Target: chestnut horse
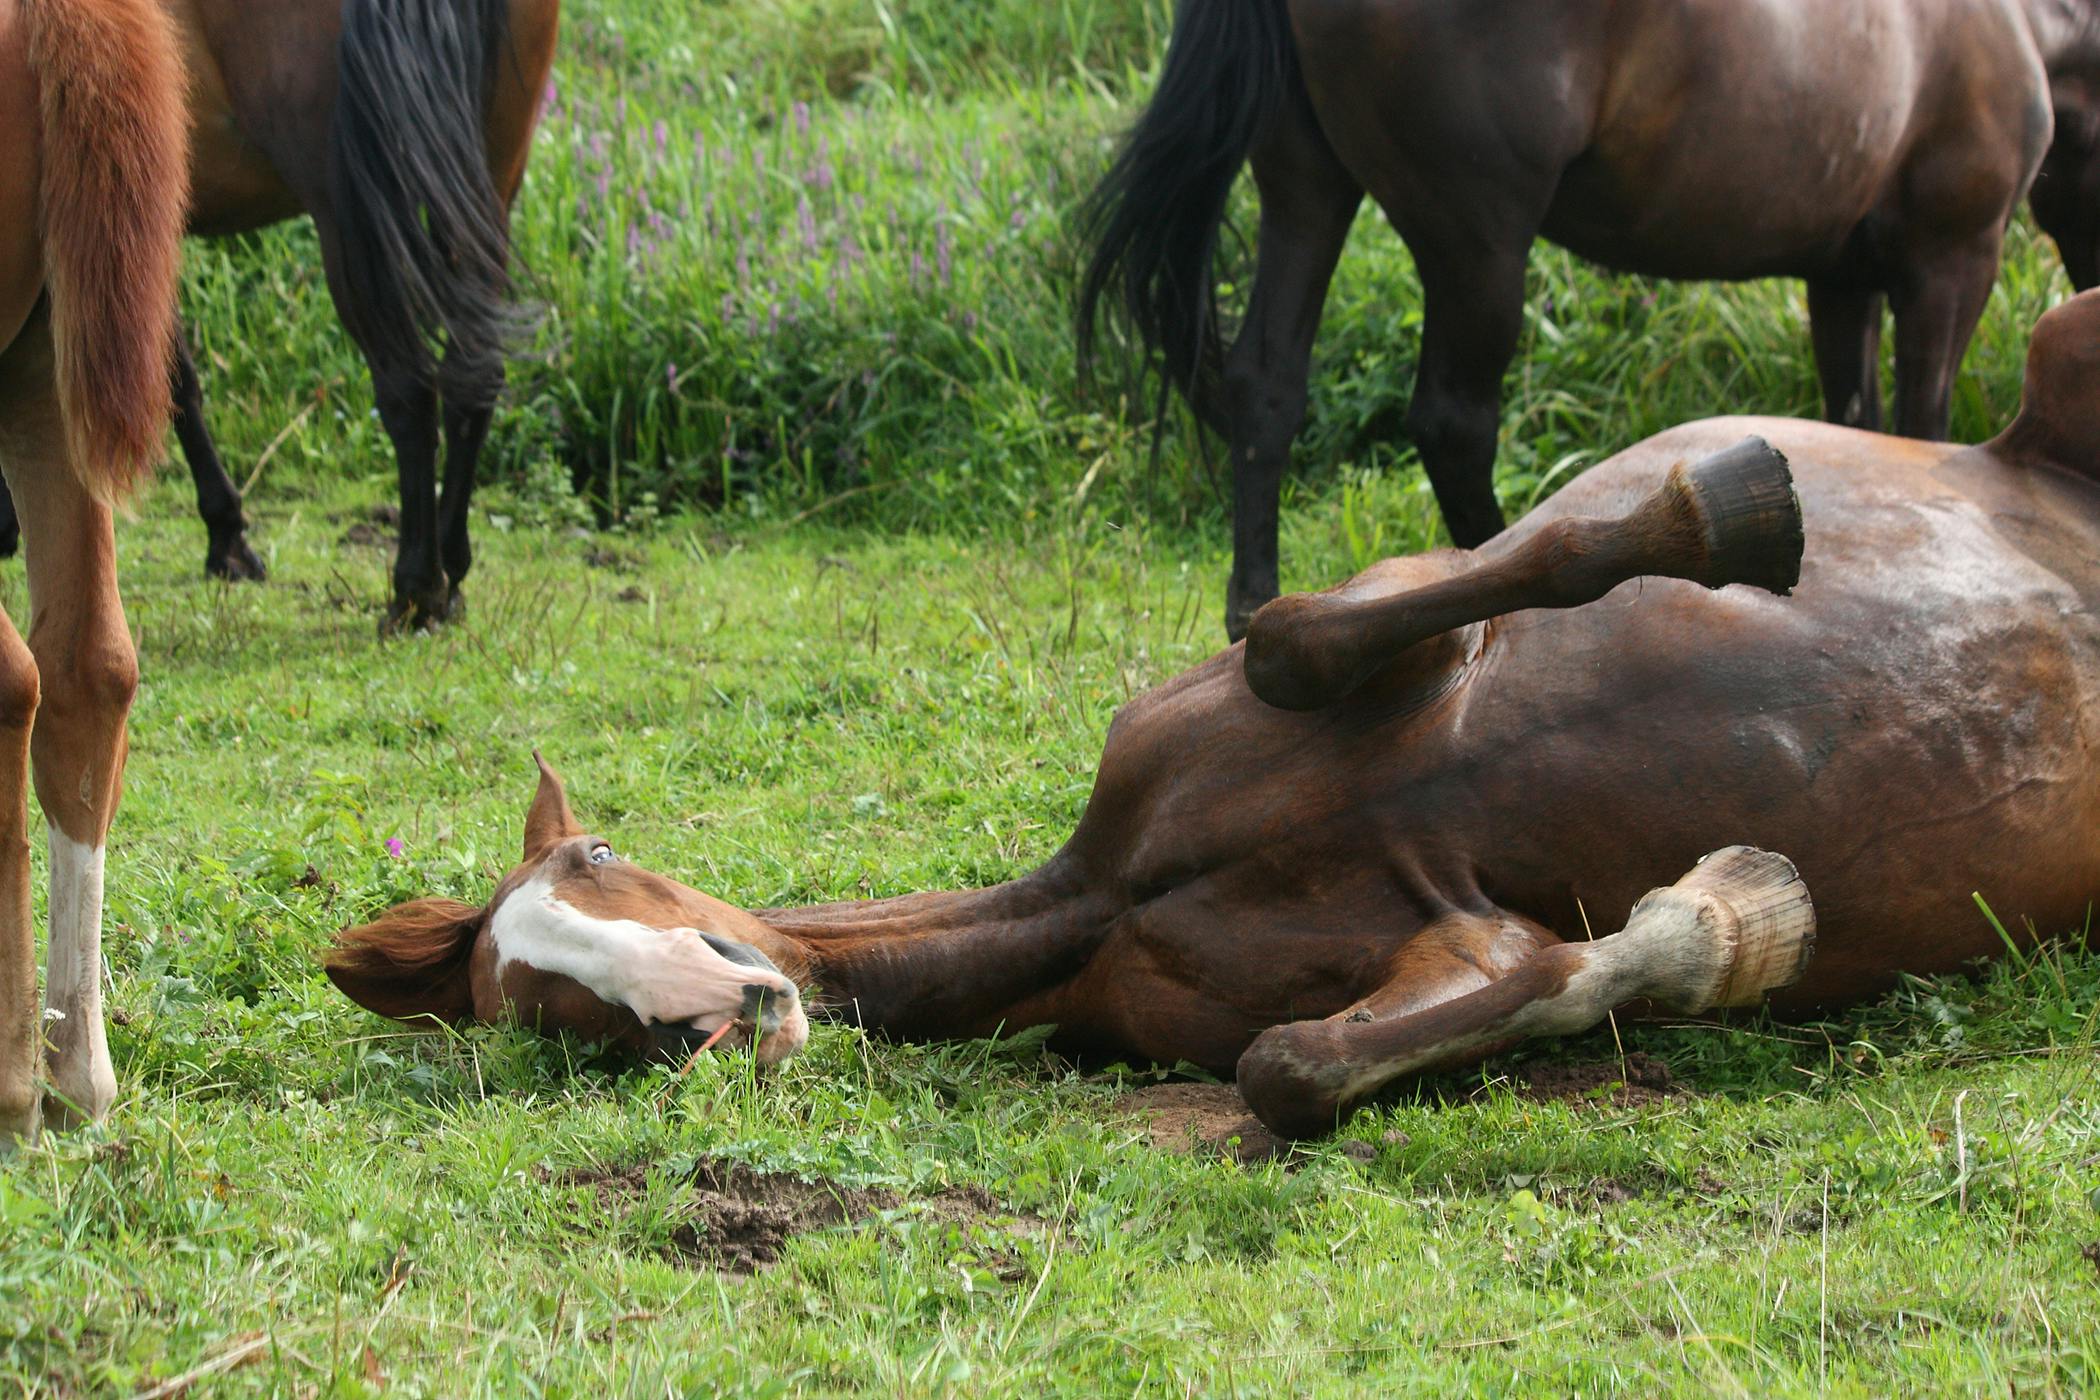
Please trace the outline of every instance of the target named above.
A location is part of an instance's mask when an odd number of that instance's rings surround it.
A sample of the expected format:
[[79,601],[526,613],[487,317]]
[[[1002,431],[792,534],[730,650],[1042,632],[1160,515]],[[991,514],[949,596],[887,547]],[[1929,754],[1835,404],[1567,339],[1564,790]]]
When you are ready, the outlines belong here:
[[[1125,706],[1111,725],[1090,803],[1069,842],[1037,871],[992,889],[746,913],[630,864],[575,822],[557,781],[543,773],[521,864],[484,907],[421,900],[339,933],[328,967],[348,995],[388,1015],[525,1021],[674,1053],[702,1032],[756,1037],[761,1061],[793,1051],[803,1015],[789,982],[834,1014],[900,1037],[955,1037],[1053,1022],[1056,1045],[1231,1072],[1263,1121],[1286,1133],[1311,1134],[1396,1074],[1467,1061],[1523,1035],[1579,1030],[1627,1001],[1687,1011],[1773,998],[1784,1013],[1872,996],[1904,973],[1943,974],[2004,948],[1970,900],[1980,890],[2010,927],[2081,927],[2100,877],[2100,291],[2058,307],[2035,330],[2022,415],[1992,443],[1967,449],[1794,420],[1726,417],[1676,428],[1596,466],[1489,546],[1386,561],[1328,593],[1277,600],[1256,616],[1247,640]],[[1691,868],[1677,887],[1636,904],[1643,891]]]
[[[1413,253],[1423,289],[1423,338],[1407,425],[1455,543],[1477,546],[1504,526],[1492,483],[1503,379],[1521,337],[1527,249],[1541,235],[1612,269],[1676,278],[1805,277],[1818,375],[1831,421],[1878,428],[1882,300],[1894,309],[1897,431],[1920,438],[1946,437],[1952,379],[1993,284],[2005,224],[2048,153],[2032,205],[2081,291],[2100,278],[2100,11],[2097,0],[1494,0],[1183,0],[1157,92],[1088,206],[1094,252],[1082,284],[1078,328],[1087,357],[1104,297],[1120,305],[1169,378],[1231,446],[1235,543],[1226,625],[1232,638],[1276,591],[1279,484],[1306,408],[1309,360],[1330,278],[1366,190]],[[1214,257],[1230,190],[1250,158],[1261,205],[1253,292],[1230,355],[1221,355],[1213,312]]]
[[[187,161],[182,67],[176,34],[156,0],[0,0],[0,342],[0,470],[21,508],[32,615],[27,643],[0,612],[0,1148],[36,1131],[42,1097],[53,1120],[104,1114],[116,1092],[101,1016],[103,849],[119,795],[137,666],[115,578],[111,504],[159,452],[167,419],[167,355],[174,331]],[[39,1019],[25,796],[31,770],[49,828],[49,1011]],[[38,1086],[45,1036],[49,1041],[47,1095]]]
[[[372,371],[377,408],[397,453],[401,500],[400,536],[388,625],[427,625],[451,615],[470,565],[469,508],[479,458],[504,377],[504,353],[514,316],[508,306],[509,208],[519,188],[556,40],[559,0],[161,0],[182,33],[191,71],[190,108],[194,125],[192,233],[242,233],[307,213],[314,219],[331,297]],[[198,376],[189,347],[178,339],[172,370],[177,426],[208,533],[207,574],[261,579],[264,567],[248,543],[240,494],[226,474],[206,425]],[[435,474],[442,427],[445,466],[441,499]]]

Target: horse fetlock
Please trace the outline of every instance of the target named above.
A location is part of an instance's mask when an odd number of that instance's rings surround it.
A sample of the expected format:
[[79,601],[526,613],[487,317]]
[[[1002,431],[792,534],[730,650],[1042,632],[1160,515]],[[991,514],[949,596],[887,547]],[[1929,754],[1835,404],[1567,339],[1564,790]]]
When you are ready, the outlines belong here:
[[1330,622],[1337,605],[1321,594],[1296,594],[1272,601],[1259,609],[1248,623],[1243,663],[1248,685],[1264,703],[1285,710],[1313,710],[1332,703],[1355,686],[1359,649],[1349,646],[1347,636],[1336,636]]
[[1326,1021],[1301,1021],[1273,1027],[1255,1039],[1239,1060],[1235,1076],[1242,1097],[1263,1124],[1283,1137],[1306,1138],[1333,1130],[1344,1104],[1350,1072],[1342,1054],[1339,1030]]

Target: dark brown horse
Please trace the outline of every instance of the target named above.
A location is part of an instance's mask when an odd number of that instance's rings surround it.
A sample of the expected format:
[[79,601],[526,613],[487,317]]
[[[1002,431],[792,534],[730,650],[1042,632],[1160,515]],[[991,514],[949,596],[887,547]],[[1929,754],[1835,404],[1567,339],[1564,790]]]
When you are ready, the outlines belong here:
[[[103,1115],[116,1093],[101,1011],[104,844],[119,799],[137,667],[115,575],[111,504],[153,460],[166,430],[166,358],[173,335],[187,166],[182,71],[176,33],[155,0],[0,0],[0,471],[21,505],[31,611],[27,643],[0,612],[0,1152],[35,1131],[45,1100],[53,1120]],[[26,799],[32,770],[50,841],[48,1012],[39,1016]]]
[[[521,865],[485,907],[421,900],[339,934],[330,973],[358,1001],[392,1016],[507,1017],[675,1053],[703,1034],[736,1033],[776,1060],[800,1043],[802,1012],[788,981],[835,1014],[900,1037],[956,1037],[1054,1022],[1057,1044],[1229,1072],[1271,1126],[1307,1134],[1396,1074],[1466,1060],[1523,1035],[1577,1030],[1629,1000],[1685,1009],[1744,1003],[1777,986],[1782,1011],[1843,1002],[2005,950],[1970,900],[1980,890],[2011,927],[2078,928],[2100,880],[2100,291],[2053,311],[2035,331],[2022,416],[1991,444],[1966,449],[1787,419],[1718,419],[1674,429],[1600,464],[1488,547],[1386,561],[1329,593],[1279,600],[1256,616],[1248,640],[1132,702],[1116,718],[1079,829],[1044,867],[993,889],[747,913],[629,864],[575,822],[557,781],[543,773]],[[1635,900],[1691,867],[1669,894]]]
[[[1829,419],[1871,429],[1879,425],[1878,350],[1884,297],[1894,312],[1898,432],[1936,440],[1947,434],[1951,381],[1989,293],[2007,220],[2041,164],[2032,205],[2081,290],[2100,276],[2100,6],[2091,0],[1199,0],[1183,0],[1158,91],[1089,206],[1095,250],[1083,283],[1078,331],[1088,354],[1104,297],[1118,303],[1204,421],[1230,441],[1236,543],[1226,620],[1232,637],[1275,591],[1279,483],[1306,406],[1309,359],[1329,281],[1364,192],[1375,198],[1413,254],[1423,287],[1424,338],[1407,425],[1455,542],[1477,546],[1504,525],[1492,484],[1502,378],[1519,342],[1527,249],[1541,235],[1609,268],[1676,278],[1807,278],[1814,350]],[[1212,314],[1214,255],[1230,189],[1250,158],[1261,202],[1256,279],[1237,341],[1222,355]]]
[[[207,235],[245,232],[306,213],[314,219],[331,297],[372,371],[376,405],[398,457],[402,514],[389,625],[420,625],[449,616],[471,563],[469,508],[479,458],[502,381],[510,310],[508,210],[519,186],[557,36],[558,0],[160,0],[182,32],[190,63],[190,108],[195,131],[191,232]],[[178,430],[209,536],[206,572],[230,578],[260,578],[264,568],[246,539],[240,495],[225,472],[206,425],[197,373],[188,345],[178,342],[172,368]],[[445,466],[441,499],[436,473],[441,429]],[[11,538],[11,510],[0,535]]]

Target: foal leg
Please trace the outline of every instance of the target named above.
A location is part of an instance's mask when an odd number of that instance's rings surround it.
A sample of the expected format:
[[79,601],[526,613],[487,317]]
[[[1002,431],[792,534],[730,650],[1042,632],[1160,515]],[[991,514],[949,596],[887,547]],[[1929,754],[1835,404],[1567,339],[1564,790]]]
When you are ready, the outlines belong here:
[[[39,702],[36,663],[7,615],[0,611],[0,1151],[35,1134],[40,1114],[39,1072],[42,1064],[42,1019],[39,1013],[26,809],[31,729]],[[52,383],[48,334],[39,315],[10,351],[0,357],[0,467],[11,477],[19,472],[64,471],[63,444]]]
[[199,514],[207,529],[208,543],[205,570],[208,576],[236,580],[263,581],[267,571],[248,543],[241,494],[229,478],[215,446],[204,415],[201,386],[186,334],[178,334],[171,373],[173,399],[176,409],[175,427],[196,488]]
[[1967,245],[1940,249],[1910,261],[1890,298],[1895,320],[1896,431],[1903,436],[1940,441],[1948,437],[1953,381],[1996,279],[2001,238],[1995,226],[1988,235]]
[[1593,942],[1554,944],[1482,988],[1424,1008],[1406,987],[1390,985],[1334,1017],[1274,1027],[1257,1038],[1239,1061],[1236,1077],[1243,1096],[1263,1122],[1282,1135],[1305,1136],[1330,1130],[1349,1107],[1403,1074],[1476,1060],[1521,1038],[1572,1034],[1587,1029],[1628,1001],[1646,1000],[1683,1015],[1752,1004],[1798,977],[1812,947],[1815,920],[1807,891],[1786,858],[1745,847],[1732,847],[1708,857],[1672,887],[1652,891],[1635,905],[1624,930]]
[[1277,132],[1254,153],[1252,165],[1261,199],[1256,275],[1246,317],[1225,364],[1221,383],[1224,399],[1212,416],[1224,422],[1230,447],[1233,479],[1234,562],[1227,595],[1226,628],[1230,640],[1240,640],[1253,613],[1278,594],[1278,514],[1281,480],[1305,414],[1310,355],[1331,279],[1363,193],[1328,148],[1303,101],[1293,103]]
[[[0,672],[7,680],[4,713],[0,713],[0,917],[27,934],[27,862],[19,822],[21,731],[26,731],[38,798],[47,818],[50,858],[47,1002],[48,1084],[43,1113],[56,1123],[103,1117],[116,1095],[103,1021],[101,937],[105,840],[120,794],[126,747],[125,722],[138,680],[135,654],[117,590],[111,511],[85,492],[68,463],[54,412],[23,433],[11,408],[0,407],[10,433],[1,465],[22,521],[31,610],[27,655],[11,632],[0,635]],[[49,374],[48,347],[38,346],[44,373]]]
[[1811,279],[1807,284],[1812,343],[1827,421],[1876,432],[1881,426],[1880,383],[1880,344],[1884,299],[1881,292],[1839,282]]

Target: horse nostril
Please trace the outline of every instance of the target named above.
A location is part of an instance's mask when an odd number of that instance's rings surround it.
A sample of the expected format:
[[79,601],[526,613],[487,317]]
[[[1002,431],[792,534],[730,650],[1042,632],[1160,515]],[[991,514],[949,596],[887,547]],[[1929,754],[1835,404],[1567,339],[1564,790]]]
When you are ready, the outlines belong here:
[[766,984],[746,984],[742,990],[742,1003],[739,1014],[739,1021],[756,1027],[761,1035],[771,1034],[780,1027],[788,1011],[796,1002],[795,994]]

